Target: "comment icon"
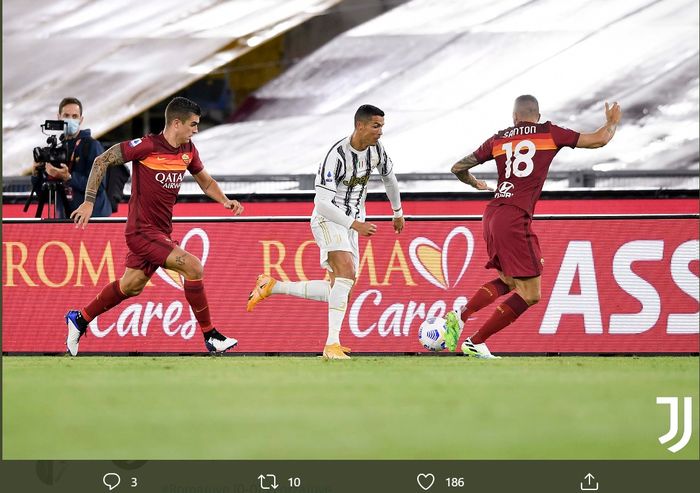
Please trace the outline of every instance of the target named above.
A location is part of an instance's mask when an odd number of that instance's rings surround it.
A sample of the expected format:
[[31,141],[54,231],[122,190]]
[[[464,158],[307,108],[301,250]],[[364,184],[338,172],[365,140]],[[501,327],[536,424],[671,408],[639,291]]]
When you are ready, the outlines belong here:
[[111,491],[115,489],[119,485],[121,480],[120,476],[116,473],[111,472],[107,473],[103,476],[103,484]]

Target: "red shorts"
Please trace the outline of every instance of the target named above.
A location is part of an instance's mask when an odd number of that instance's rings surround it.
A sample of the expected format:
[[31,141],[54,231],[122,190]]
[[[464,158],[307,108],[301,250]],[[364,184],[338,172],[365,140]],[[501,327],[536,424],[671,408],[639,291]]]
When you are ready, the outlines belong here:
[[126,236],[126,241],[129,251],[127,254],[125,263],[126,267],[143,271],[147,277],[151,277],[159,267],[164,266],[167,258],[176,246],[178,246],[178,242],[172,239],[164,233],[154,230],[141,230],[136,233],[130,234]]
[[510,277],[533,277],[541,275],[543,263],[538,238],[531,229],[531,219],[527,213],[518,207],[504,204],[496,206],[487,206],[483,216],[483,232],[489,258],[485,268],[495,268]]

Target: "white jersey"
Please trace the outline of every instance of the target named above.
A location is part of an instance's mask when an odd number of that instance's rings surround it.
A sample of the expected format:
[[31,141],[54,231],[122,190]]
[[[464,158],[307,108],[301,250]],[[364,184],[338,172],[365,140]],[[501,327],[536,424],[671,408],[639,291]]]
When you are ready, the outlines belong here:
[[[365,221],[365,202],[367,194],[367,186],[373,169],[377,169],[384,181],[388,176],[395,181],[393,174],[393,165],[384,148],[380,143],[370,146],[362,152],[352,148],[349,136],[333,144],[319,167],[315,182],[315,188],[317,193],[324,191],[333,193],[332,204],[340,210],[348,219],[350,225],[354,220]],[[323,216],[315,206],[312,216]]]

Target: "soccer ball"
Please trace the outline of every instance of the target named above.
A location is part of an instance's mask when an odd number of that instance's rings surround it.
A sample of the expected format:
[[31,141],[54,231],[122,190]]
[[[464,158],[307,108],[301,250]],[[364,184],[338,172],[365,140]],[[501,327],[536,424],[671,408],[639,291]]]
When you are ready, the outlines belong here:
[[425,348],[431,351],[440,351],[446,348],[445,338],[446,328],[445,326],[447,320],[437,317],[433,317],[425,320],[419,328],[418,337],[420,344]]

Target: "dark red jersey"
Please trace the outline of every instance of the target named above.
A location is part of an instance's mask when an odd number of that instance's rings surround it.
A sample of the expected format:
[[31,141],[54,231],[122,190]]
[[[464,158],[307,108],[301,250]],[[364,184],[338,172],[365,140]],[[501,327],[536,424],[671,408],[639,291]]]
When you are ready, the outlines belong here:
[[553,124],[549,121],[542,123],[520,122],[516,125],[500,131],[483,143],[474,153],[479,164],[495,158],[498,174],[498,184],[494,198],[488,205],[509,204],[519,207],[532,216],[535,204],[539,198],[551,163],[558,151],[564,147],[575,147],[579,137],[579,133]]
[[132,161],[131,197],[129,203],[129,210],[125,234],[133,234],[145,229],[154,229],[168,235],[172,232],[172,212],[186,170],[195,175],[204,169],[197,150],[191,141],[176,148],[172,147],[161,134],[150,134],[142,138],[120,143],[120,148],[125,161]]

